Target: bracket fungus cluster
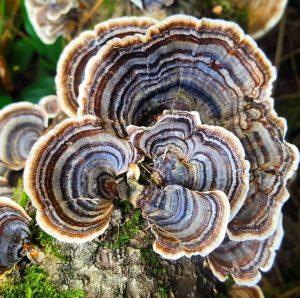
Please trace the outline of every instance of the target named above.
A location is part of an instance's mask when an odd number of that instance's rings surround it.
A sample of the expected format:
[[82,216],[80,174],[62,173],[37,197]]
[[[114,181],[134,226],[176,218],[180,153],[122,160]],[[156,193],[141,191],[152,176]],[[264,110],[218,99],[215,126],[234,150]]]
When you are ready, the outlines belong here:
[[[261,272],[270,268],[282,238],[281,209],[288,196],[286,183],[297,167],[299,158],[297,148],[285,141],[286,122],[274,112],[271,91],[277,72],[250,36],[245,35],[238,26],[230,22],[179,16],[173,16],[161,22],[143,18],[121,18],[98,25],[95,30],[83,33],[67,47],[59,62],[57,78],[58,99],[71,118],[64,121],[41,137],[35,145],[26,164],[24,176],[25,188],[37,210],[37,220],[41,227],[59,240],[70,242],[82,242],[94,239],[107,229],[113,208],[113,198],[127,197],[148,221],[155,236],[154,250],[166,258],[175,259],[184,256],[200,255],[206,257],[215,276],[223,281],[230,273],[238,284],[249,285],[257,283]],[[124,182],[128,191],[121,193]]]

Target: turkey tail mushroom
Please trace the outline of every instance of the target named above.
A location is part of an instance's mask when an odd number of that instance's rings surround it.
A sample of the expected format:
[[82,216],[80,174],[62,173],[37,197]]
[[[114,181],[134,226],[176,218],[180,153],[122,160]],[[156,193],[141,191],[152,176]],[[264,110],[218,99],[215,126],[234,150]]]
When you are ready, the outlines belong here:
[[59,105],[58,100],[56,95],[48,95],[41,98],[38,103],[41,107],[43,107],[47,114],[49,118],[54,118],[58,115],[61,110],[60,106]]
[[119,135],[126,135],[125,127],[131,124],[140,126],[146,125],[165,109],[174,110],[199,111],[202,122],[222,126],[223,122],[253,103],[265,100],[271,94],[272,84],[276,76],[275,70],[262,51],[258,49],[256,44],[251,37],[244,35],[242,31],[236,24],[219,20],[202,19],[198,20],[194,18],[185,16],[173,16],[149,28],[144,36],[138,35],[113,40],[100,50],[88,63],[85,77],[79,91],[80,115],[90,114],[98,116],[106,122],[110,122]]
[[177,259],[184,256],[190,257],[193,255],[198,255],[205,256],[219,246],[224,238],[226,232],[230,211],[230,207],[226,196],[222,191],[200,192],[195,192],[178,185],[170,185],[161,190],[156,187],[144,187],[138,198],[136,198],[135,205],[142,209],[144,217],[148,219],[156,239],[153,245],[153,249],[164,258],[171,259]]
[[208,261],[213,274],[221,281],[225,281],[229,274],[230,274],[238,285],[253,286],[261,279],[261,275],[260,271],[266,272],[272,267],[276,253],[275,253],[279,248],[283,237],[282,218],[281,214],[276,232],[265,240],[259,240],[233,241],[228,238],[224,240],[222,244],[208,256]]
[[65,28],[65,24],[67,19],[67,15],[70,11],[70,10],[76,6],[77,1],[73,0],[59,0],[55,1],[39,0],[25,0],[25,6],[27,11],[28,17],[36,33],[44,44],[53,44],[60,35],[63,35]]
[[297,148],[284,141],[286,126],[285,121],[277,116],[273,108],[273,100],[270,96],[273,82],[276,77],[276,71],[252,38],[244,34],[238,26],[230,22],[206,19],[199,20],[185,16],[173,16],[149,28],[145,35],[136,35],[110,41],[87,63],[86,75],[79,89],[79,114],[89,114],[99,116],[121,137],[128,135],[127,130],[128,125],[149,126],[156,122],[156,118],[165,110],[198,111],[203,124],[223,127],[237,136],[240,140],[251,169],[250,186],[246,204],[241,207],[239,217],[230,224],[229,231],[231,240],[265,239],[271,236],[275,231],[283,203],[288,197],[286,183],[298,166],[299,154]]
[[24,245],[29,242],[30,237],[30,233],[28,225],[30,220],[31,220],[23,208],[9,198],[0,196],[0,271],[3,271],[14,265],[16,263],[25,255]]
[[105,132],[101,121],[93,117],[87,116],[79,119],[67,119],[39,139],[32,151],[24,172],[24,179],[25,189],[37,210],[37,221],[41,228],[60,241],[81,243],[94,239],[107,229],[113,208],[113,199],[117,197],[118,193],[116,177],[128,171],[128,165],[135,159],[135,153],[130,144],[124,140],[115,137]]
[[245,152],[238,138],[232,133],[221,127],[201,124],[198,112],[169,111],[165,111],[162,116],[158,117],[157,123],[151,127],[147,127],[128,126],[131,141],[136,148],[140,151],[142,155],[147,156],[153,164],[151,174],[153,178],[160,181],[161,185],[166,185],[179,184],[191,190],[202,191],[218,190],[225,193],[230,204],[230,219],[232,219],[243,205],[249,188],[249,162],[245,160]]
[[16,170],[23,169],[27,158],[33,145],[39,138],[42,135],[48,124],[48,118],[43,108],[28,102],[21,102],[8,105],[0,111],[0,159],[9,169]]
[[83,32],[68,45],[64,50],[59,60],[56,81],[58,96],[59,101],[65,112],[71,117],[76,115],[78,107],[77,99],[79,91],[79,86],[85,76],[85,70],[87,62],[110,40],[117,38],[122,38],[129,35],[133,35],[137,33],[144,34],[148,28],[157,22],[153,19],[142,17],[124,17],[107,21],[95,26],[94,31],[87,31]]

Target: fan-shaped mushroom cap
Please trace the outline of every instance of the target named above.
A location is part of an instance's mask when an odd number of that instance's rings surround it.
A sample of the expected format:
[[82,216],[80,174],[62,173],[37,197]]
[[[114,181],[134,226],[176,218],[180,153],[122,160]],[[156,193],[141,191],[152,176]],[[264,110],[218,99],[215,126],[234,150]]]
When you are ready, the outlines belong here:
[[171,259],[177,259],[183,256],[191,257],[193,255],[198,255],[205,256],[220,245],[225,235],[229,217],[230,207],[226,195],[220,191],[202,192],[191,191],[179,185],[170,185],[161,190],[157,187],[152,186],[144,188],[136,202],[137,207],[141,208],[145,217],[150,221],[152,230],[156,237],[153,247],[154,251],[166,258]]
[[0,271],[8,268],[15,264],[22,257],[23,249],[23,244],[28,241],[30,233],[28,225],[30,220],[30,218],[22,207],[10,199],[6,197],[0,197]]
[[80,119],[67,119],[39,139],[33,149],[25,167],[24,178],[25,189],[37,210],[37,222],[45,231],[59,240],[69,242],[83,242],[91,240],[103,233],[108,226],[113,206],[112,200],[118,195],[117,189],[116,176],[124,173],[128,170],[128,166],[136,157],[130,144],[105,132],[100,121],[93,117],[88,116]]
[[239,242],[232,241],[228,238],[224,240],[222,244],[208,256],[208,261],[211,269],[216,277],[221,281],[225,281],[228,275],[231,275],[237,284],[251,286],[256,284],[261,279],[261,271],[265,272],[269,270],[273,264],[275,256],[275,252],[279,247],[283,237],[282,220],[282,216],[280,216],[278,227],[275,233],[267,239],[259,241],[260,240],[255,240],[237,241]]
[[233,23],[219,20],[197,19],[185,16],[173,16],[160,23],[149,28],[145,36],[137,35],[111,41],[104,47],[90,60],[87,66],[85,78],[80,88],[79,100],[81,114],[90,114],[99,116],[106,122],[113,122],[113,127],[121,135],[126,134],[124,127],[130,124],[139,125],[148,124],[154,116],[166,109],[173,110],[194,110],[199,112],[202,121],[206,124],[213,124],[218,125],[238,112],[244,110],[249,103],[256,101],[261,101],[271,94],[272,82],[275,78],[275,70],[254,42],[249,36],[245,36],[239,27]]
[[245,286],[239,286],[235,285],[230,289],[229,293],[229,297],[232,298],[263,298],[265,297],[260,287],[258,286],[247,287]]
[[59,105],[58,100],[56,95],[50,95],[42,97],[39,101],[39,105],[43,107],[47,113],[47,114],[49,118],[55,118],[61,110]]
[[232,240],[260,239],[261,240],[273,234],[278,224],[278,220],[282,205],[288,199],[289,194],[285,186],[287,181],[294,173],[298,167],[299,159],[299,153],[296,147],[284,141],[286,129],[286,123],[285,119],[277,117],[273,109],[272,100],[253,105],[249,109],[234,116],[224,126],[234,133],[240,140],[244,148],[251,165],[250,188],[245,203],[243,207],[230,224],[228,232]]
[[248,30],[251,35],[255,38],[259,38],[273,28],[278,22],[282,16],[286,7],[288,0],[233,0],[233,3],[237,5],[239,8],[247,10],[249,13]]
[[150,11],[153,10],[158,10],[164,7],[165,6],[169,6],[173,4],[174,0],[131,0],[131,2],[132,2],[141,9]]
[[0,176],[0,197],[12,197],[13,193],[13,189],[12,188],[9,184],[6,178]]
[[144,34],[147,28],[155,24],[156,20],[144,17],[125,17],[120,18],[114,19],[101,23],[95,27],[93,31],[86,31],[82,33],[65,48],[59,60],[56,81],[57,92],[60,103],[66,113],[70,116],[76,115],[78,107],[78,103],[77,101],[79,85],[85,77],[84,73],[88,60],[98,52],[100,48],[110,40],[117,37],[122,38],[128,35],[133,35],[137,33]]
[[33,145],[42,134],[48,123],[48,118],[45,111],[40,107],[27,102],[21,102],[8,105],[0,111],[0,159],[9,169],[18,170],[24,168],[26,160]]
[[150,158],[153,163],[152,169],[152,175],[157,174],[162,185],[167,185],[178,184],[192,190],[202,191],[219,190],[225,193],[230,203],[231,214],[229,218],[233,218],[245,201],[249,186],[249,163],[245,159],[245,153],[241,144],[237,137],[230,132],[221,127],[201,124],[198,112],[169,111],[165,111],[154,126],[149,128],[144,127],[128,126],[131,141],[135,147],[145,155]]
[[76,4],[76,0],[58,0],[54,1],[40,0],[25,0],[25,6],[27,11],[28,17],[31,22],[36,33],[42,41],[46,44],[53,44],[59,35],[63,34],[64,30],[65,22],[65,16]]

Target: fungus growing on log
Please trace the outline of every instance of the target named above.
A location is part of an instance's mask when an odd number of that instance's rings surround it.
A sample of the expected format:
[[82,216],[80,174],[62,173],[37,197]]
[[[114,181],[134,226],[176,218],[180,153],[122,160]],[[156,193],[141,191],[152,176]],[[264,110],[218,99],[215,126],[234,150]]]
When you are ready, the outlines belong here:
[[158,180],[160,185],[181,185],[189,189],[203,192],[207,191],[216,190],[222,191],[225,195],[230,204],[230,220],[234,217],[245,201],[249,186],[249,163],[245,159],[244,149],[236,136],[222,127],[201,124],[198,112],[179,112],[165,111],[163,115],[159,117],[157,123],[150,128],[133,126],[128,127],[131,141],[135,148],[139,150],[141,154],[148,157],[153,164],[150,171],[154,181]]
[[46,44],[50,44],[54,43],[57,38],[64,33],[67,18],[66,17],[70,10],[76,6],[77,0],[59,0],[55,1],[39,0],[25,0],[25,6],[27,11],[28,17],[36,33],[42,41]]
[[93,31],[86,31],[82,33],[69,44],[64,50],[58,62],[58,70],[56,80],[56,85],[60,104],[65,112],[71,117],[76,115],[78,107],[77,99],[79,91],[79,86],[85,76],[84,72],[88,61],[92,57],[110,40],[117,37],[122,38],[129,35],[133,35],[137,33],[144,34],[147,28],[155,24],[156,20],[144,17],[124,17],[120,18],[114,19],[101,23],[95,27]]
[[208,261],[211,269],[216,277],[221,281],[225,281],[230,273],[237,284],[251,286],[256,284],[260,280],[261,276],[260,271],[264,272],[268,271],[272,267],[276,253],[275,252],[280,246],[283,236],[282,217],[280,214],[280,217],[277,229],[273,235],[263,240],[232,241],[228,238],[224,240],[222,244],[208,256]]
[[233,0],[233,3],[238,7],[247,11],[248,13],[248,31],[250,35],[254,38],[258,38],[262,36],[269,31],[278,23],[282,16],[285,10],[288,0]]
[[28,225],[30,220],[30,218],[27,214],[23,208],[9,198],[0,196],[0,272],[12,266],[22,258],[25,253],[24,249],[24,245],[29,242],[30,234]]
[[[78,113],[96,115],[109,125],[121,137],[128,135],[126,129],[129,125],[148,126],[154,123],[157,116],[166,110],[198,111],[203,124],[221,126],[236,135],[241,141],[251,168],[250,191],[247,196],[247,202],[238,213],[239,220],[233,219],[229,225],[230,237],[235,240],[264,239],[272,235],[276,228],[281,207],[287,196],[285,185],[297,167],[299,157],[297,148],[284,141],[286,123],[273,112],[273,101],[270,97],[276,73],[274,68],[250,36],[244,34],[238,26],[230,22],[205,19],[198,20],[188,16],[173,16],[149,28],[144,36],[136,35],[110,41],[88,62],[85,78],[80,87],[79,100],[80,108]],[[273,191],[266,186],[276,185],[276,196],[270,196]],[[251,222],[242,219],[249,216],[248,209],[251,209]],[[260,208],[264,201],[265,205],[261,212]],[[267,179],[261,184],[261,179]],[[274,157],[275,152],[280,154]]]
[[[134,24],[148,24],[141,29],[134,28],[132,32],[121,28],[122,22],[100,24],[96,27],[111,32],[113,39],[108,36],[102,43],[94,31],[82,34],[62,55],[56,82],[62,98],[71,115],[75,115],[79,103],[78,119],[67,119],[40,139],[33,149],[25,171],[25,187],[37,210],[37,220],[44,230],[60,240],[71,242],[82,242],[90,240],[103,233],[108,226],[113,206],[113,199],[119,195],[118,177],[127,172],[128,195],[135,206],[141,208],[156,237],[154,249],[164,257],[174,259],[195,254],[208,255],[209,263],[215,275],[223,281],[230,273],[239,284],[252,285],[260,279],[260,271],[269,270],[282,237],[280,214],[282,206],[288,197],[286,183],[297,168],[300,156],[296,147],[284,141],[287,123],[274,112],[271,92],[276,73],[274,68],[250,36],[244,34],[238,26],[230,22],[179,16],[175,16],[158,23],[134,18]],[[73,60],[72,52],[80,54]],[[59,84],[67,86],[64,92]],[[115,32],[128,32],[120,36]],[[226,224],[227,234],[224,239]]]
[[48,118],[44,109],[36,105],[34,105],[28,102],[21,102],[8,105],[0,111],[0,161],[11,170],[19,170],[24,168],[26,160],[34,143],[37,141],[44,131],[48,124]]
[[148,219],[151,225],[152,232],[155,234],[156,240],[153,245],[153,249],[162,256],[169,259],[177,259],[184,256],[190,257],[193,255],[198,255],[205,256],[219,246],[224,238],[228,222],[230,209],[227,197],[223,192],[219,191],[199,192],[193,191],[178,185],[170,185],[161,190],[157,187],[153,186],[143,188],[139,196],[135,200],[134,205],[142,209],[144,217]]
[[38,103],[41,107],[43,107],[46,112],[48,116],[48,118],[55,118],[61,110],[59,105],[58,100],[56,95],[49,95],[41,98]]
[[93,117],[88,116],[80,119],[67,119],[45,134],[35,145],[27,162],[24,174],[25,190],[30,197],[33,204],[37,209],[37,222],[47,233],[62,241],[69,242],[83,242],[91,240],[103,233],[108,227],[113,207],[113,200],[118,196],[117,181],[118,175],[125,173],[128,169],[128,165],[135,159],[135,153],[130,144],[124,140],[114,137],[104,131],[101,121]]

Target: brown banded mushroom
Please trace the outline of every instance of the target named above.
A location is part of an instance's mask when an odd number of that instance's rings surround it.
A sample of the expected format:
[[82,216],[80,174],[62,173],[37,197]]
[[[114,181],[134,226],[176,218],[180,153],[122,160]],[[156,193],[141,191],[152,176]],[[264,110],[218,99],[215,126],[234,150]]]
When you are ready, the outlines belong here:
[[251,166],[250,171],[250,188],[244,205],[241,211],[238,213],[230,224],[228,232],[232,240],[260,239],[264,239],[266,235],[271,235],[275,231],[283,203],[289,198],[289,194],[285,186],[287,181],[293,174],[296,170],[299,162],[299,155],[296,147],[284,141],[287,126],[284,118],[278,117],[273,108],[273,99],[260,103],[254,104],[246,110],[232,117],[230,121],[224,125],[227,129],[231,130],[240,140],[245,150]]
[[277,229],[273,235],[266,239],[260,240],[233,241],[228,238],[224,240],[222,244],[208,256],[208,261],[211,269],[216,277],[221,281],[225,281],[230,273],[237,284],[251,286],[256,284],[260,280],[261,276],[260,271],[265,272],[269,270],[273,264],[276,252],[280,246],[283,237],[282,218],[280,214],[280,217]]
[[145,33],[147,28],[155,24],[156,20],[144,17],[139,18],[135,17],[124,17],[107,21],[95,26],[94,31],[86,31],[82,33],[69,44],[64,50],[59,60],[56,80],[56,84],[59,102],[65,112],[71,117],[76,115],[78,107],[77,99],[79,91],[79,86],[85,76],[85,71],[86,65],[90,58],[94,56],[98,52],[101,47],[114,38],[123,38],[124,36],[133,35],[137,33],[141,34]]
[[38,103],[40,106],[44,108],[48,116],[48,118],[54,118],[58,115],[61,110],[59,105],[58,100],[56,95],[49,95],[41,98]]
[[258,38],[262,36],[269,31],[278,23],[282,16],[284,12],[288,2],[288,0],[232,0],[233,3],[238,7],[247,11],[249,16],[248,17],[248,31],[254,38]]
[[[216,190],[223,192],[230,203],[230,220],[234,217],[245,201],[249,186],[249,162],[245,160],[245,152],[240,142],[236,136],[225,129],[221,127],[201,124],[198,112],[169,111],[165,111],[163,115],[159,117],[156,124],[150,128],[133,126],[128,127],[131,141],[135,147],[139,150],[142,155],[148,157],[152,164],[150,168],[152,179],[152,183],[156,183],[160,185],[181,185],[189,189],[202,192]],[[147,168],[147,163],[142,161],[143,166]]]
[[29,242],[30,237],[30,233],[28,225],[30,220],[31,220],[23,208],[9,198],[0,196],[0,272],[12,266],[20,260],[26,253],[26,246]]
[[106,122],[112,122],[114,129],[121,135],[126,135],[125,127],[131,124],[140,126],[149,124],[155,117],[166,109],[175,110],[199,111],[202,123],[219,125],[246,107],[253,102],[265,100],[271,94],[272,84],[276,76],[274,69],[252,39],[244,34],[238,26],[232,23],[219,20],[200,19],[184,16],[173,16],[149,28],[145,36],[137,35],[111,41],[90,59],[86,71],[86,75],[79,94],[80,114],[90,114],[98,116]]
[[75,8],[77,4],[77,0],[58,0],[54,1],[42,0],[25,0],[25,6],[27,11],[28,17],[36,33],[42,41],[46,44],[50,44],[54,43],[57,38],[64,33],[67,18],[66,16],[72,8]]
[[232,298],[263,298],[265,297],[260,287],[258,286],[247,287],[245,286],[240,286],[234,285],[229,291],[229,297]]
[[153,250],[165,258],[172,259],[177,259],[184,256],[190,257],[193,255],[198,255],[205,256],[219,246],[224,238],[229,218],[230,208],[226,195],[222,191],[199,192],[193,191],[178,185],[169,185],[162,190],[154,186],[144,187],[138,196],[135,196],[133,202],[135,207],[141,208],[143,212],[143,216],[147,218],[151,225],[152,232],[155,234],[156,240],[153,245]]
[[48,118],[46,113],[43,108],[28,102],[21,102],[8,105],[0,111],[0,161],[8,168],[14,170],[19,170],[24,168],[26,160],[33,145],[39,138],[42,135],[48,124]]
[[107,229],[113,208],[113,200],[118,196],[117,177],[127,171],[129,164],[135,160],[135,152],[130,144],[126,141],[115,137],[104,130],[102,122],[94,117],[87,116],[79,119],[67,119],[48,132],[36,143],[26,164],[24,175],[25,190],[31,199],[33,204],[37,209],[36,219],[41,228],[60,241],[71,242],[84,242],[94,239]]
[[[110,41],[88,62],[84,80],[81,85],[79,95],[79,115],[89,114],[98,116],[106,123],[121,137],[127,136],[128,125],[148,126],[154,123],[157,117],[164,110],[198,111],[203,124],[224,127],[239,138],[245,151],[246,159],[250,161],[251,167],[250,189],[247,196],[247,202],[228,226],[231,240],[265,239],[271,236],[275,231],[283,202],[287,199],[286,181],[294,172],[298,165],[299,155],[297,148],[284,141],[286,126],[285,122],[274,113],[271,97],[272,84],[276,76],[275,69],[250,36],[244,34],[240,28],[233,23],[219,20],[197,19],[185,16],[173,16],[149,28],[145,35],[136,35]],[[270,188],[276,185],[276,192]]]

